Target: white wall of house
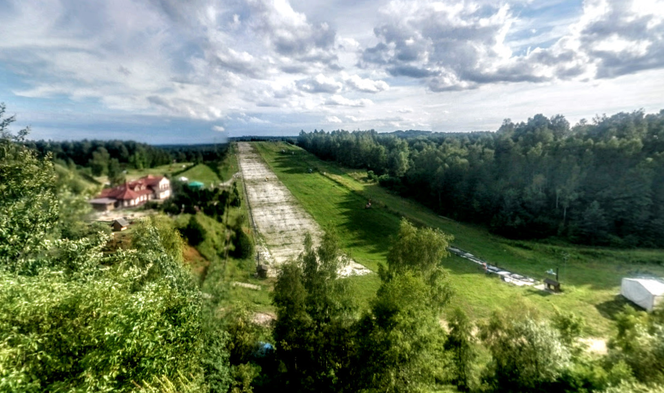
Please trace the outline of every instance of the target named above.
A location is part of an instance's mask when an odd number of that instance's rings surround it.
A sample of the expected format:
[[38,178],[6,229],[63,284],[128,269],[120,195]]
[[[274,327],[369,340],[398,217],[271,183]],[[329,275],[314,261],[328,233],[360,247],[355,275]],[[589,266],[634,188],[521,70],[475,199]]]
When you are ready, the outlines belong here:
[[170,188],[170,182],[166,177],[162,178],[158,184],[157,190],[155,190],[156,197],[159,199],[165,199],[169,197],[170,197],[171,193]]

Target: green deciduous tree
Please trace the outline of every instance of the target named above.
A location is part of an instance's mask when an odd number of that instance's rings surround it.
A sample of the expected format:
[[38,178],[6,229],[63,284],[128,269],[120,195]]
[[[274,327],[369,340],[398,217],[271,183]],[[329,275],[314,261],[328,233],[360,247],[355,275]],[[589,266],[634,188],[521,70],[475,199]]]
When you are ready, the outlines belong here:
[[205,240],[206,234],[206,230],[198,221],[195,214],[190,217],[188,224],[183,228],[179,229],[183,237],[187,239],[190,245],[196,246]]
[[59,241],[54,245],[59,251],[55,257],[48,257],[43,265],[52,267],[34,276],[18,276],[4,272],[0,274],[0,390],[29,391],[128,391],[136,388],[136,384],[151,383],[162,376],[174,379],[180,374],[197,376],[202,374],[200,359],[204,354],[201,318],[201,297],[190,275],[180,263],[170,258],[161,244],[157,230],[146,231],[137,251],[124,251],[108,257],[101,253],[105,238],[92,243],[87,238],[76,241]]
[[439,322],[439,317],[442,305],[432,303],[432,299],[440,298],[439,294],[418,275],[409,271],[395,276],[383,283],[371,305],[371,310],[358,322],[357,333],[358,347],[351,379],[353,386],[352,391],[383,392],[415,392],[430,389],[439,381],[450,378],[445,367],[449,360],[444,350],[445,334]]
[[388,253],[387,260],[389,271],[396,274],[408,271],[413,271],[421,273],[429,273],[440,265],[443,258],[449,255],[446,249],[453,237],[444,233],[437,229],[427,228],[417,228],[411,224],[408,220],[402,219],[400,226],[399,232]]
[[4,117],[5,105],[0,103],[0,267],[11,271],[26,273],[36,273],[39,255],[48,248],[47,240],[52,239],[56,231],[59,213],[55,182],[56,178],[52,163],[49,156],[42,160],[38,158],[36,152],[22,145],[29,129],[20,130],[15,136],[10,132],[9,126],[15,121],[15,117]]
[[583,213],[581,222],[579,226],[580,232],[585,240],[589,243],[594,245],[597,244],[601,244],[606,242],[608,225],[605,212],[597,201],[593,201],[586,209]]
[[98,147],[97,150],[92,153],[92,157],[89,164],[91,169],[94,176],[102,176],[108,173],[109,162],[110,160],[110,155],[107,150],[103,147]]
[[440,314],[450,295],[445,273],[440,266],[442,258],[447,255],[445,248],[450,237],[437,230],[426,228],[419,229],[403,219],[399,232],[388,253],[388,267],[379,269],[382,284],[369,310],[358,323],[356,337],[358,341],[352,377],[353,390],[399,392],[413,392],[434,386],[439,381],[451,378],[445,366],[449,360],[444,350],[445,334],[439,322]]
[[609,354],[613,361],[621,360],[629,365],[638,381],[646,383],[664,384],[664,324],[660,315],[649,315],[644,312],[637,311],[630,307],[625,307],[624,311],[617,316],[616,324],[618,330],[616,336],[611,339],[609,343],[610,350]]
[[473,326],[465,313],[457,307],[453,312],[448,323],[449,329],[449,334],[445,346],[446,350],[451,351],[452,360],[455,368],[454,379],[455,384],[460,391],[468,391],[472,388],[473,382],[473,363],[477,357],[478,353],[475,347],[475,339],[472,334]]
[[120,165],[119,160],[115,158],[111,158],[108,165],[108,179],[111,185],[112,186],[116,186],[122,184],[127,180]]
[[315,248],[311,238],[308,234],[305,239],[305,249],[299,261],[285,264],[280,271],[275,285],[273,301],[277,311],[277,319],[273,332],[277,349],[277,357],[283,366],[282,380],[285,389],[296,391],[334,392],[338,390],[340,385],[345,382],[340,376],[348,368],[354,307],[348,292],[348,282],[344,280],[337,280],[338,269],[347,261],[340,251],[336,237],[328,232],[323,237],[319,246]]
[[571,355],[567,348],[563,343],[559,332],[547,322],[536,318],[526,310],[517,310],[517,306],[510,310],[495,313],[487,324],[481,330],[481,338],[490,351],[492,358],[485,380],[494,391],[511,392],[546,391],[547,387],[554,383],[570,365]]

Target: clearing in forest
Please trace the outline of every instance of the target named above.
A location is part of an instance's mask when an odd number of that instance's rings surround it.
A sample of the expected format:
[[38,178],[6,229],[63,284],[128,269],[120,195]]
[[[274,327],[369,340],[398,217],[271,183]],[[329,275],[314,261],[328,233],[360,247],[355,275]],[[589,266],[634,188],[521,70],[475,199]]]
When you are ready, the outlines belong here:
[[[268,266],[269,274],[275,274],[274,268],[286,262],[297,258],[304,248],[303,244],[306,233],[311,233],[315,245],[323,233],[320,227],[312,217],[302,208],[294,197],[255,151],[253,146],[245,142],[238,142],[238,162],[245,183],[250,210],[254,225],[259,234],[257,246],[260,258],[259,262]],[[339,273],[345,276],[366,274],[370,271],[363,266],[351,261],[347,267]]]

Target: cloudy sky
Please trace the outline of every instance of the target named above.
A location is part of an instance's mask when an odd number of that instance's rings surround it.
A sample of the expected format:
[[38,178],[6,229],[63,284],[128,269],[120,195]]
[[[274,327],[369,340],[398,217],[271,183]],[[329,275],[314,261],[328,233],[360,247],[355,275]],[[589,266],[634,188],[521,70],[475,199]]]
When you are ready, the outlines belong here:
[[18,119],[17,126],[32,126],[32,138],[58,139],[107,138],[132,139],[155,143],[212,142],[239,135],[294,135],[301,131],[347,129],[462,131],[496,130],[506,117],[519,122],[538,113],[565,115],[571,123],[600,114],[641,109],[654,113],[664,108],[664,1],[592,0],[441,1],[333,0],[118,0],[96,1],[68,0],[0,0],[0,99]]

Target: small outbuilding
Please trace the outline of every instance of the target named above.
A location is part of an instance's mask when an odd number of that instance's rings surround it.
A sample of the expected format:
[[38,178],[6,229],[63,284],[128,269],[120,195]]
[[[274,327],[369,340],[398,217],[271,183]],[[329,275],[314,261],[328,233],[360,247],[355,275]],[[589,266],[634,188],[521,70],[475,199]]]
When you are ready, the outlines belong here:
[[664,297],[664,282],[658,279],[650,278],[623,278],[621,285],[621,294],[626,298],[641,307],[650,312],[661,302]]
[[129,224],[124,218],[119,218],[115,220],[114,220],[111,225],[113,229],[113,231],[122,231],[128,228]]
[[114,209],[115,207],[116,200],[115,199],[107,198],[96,198],[88,201],[92,206],[94,210],[99,211],[109,211]]

